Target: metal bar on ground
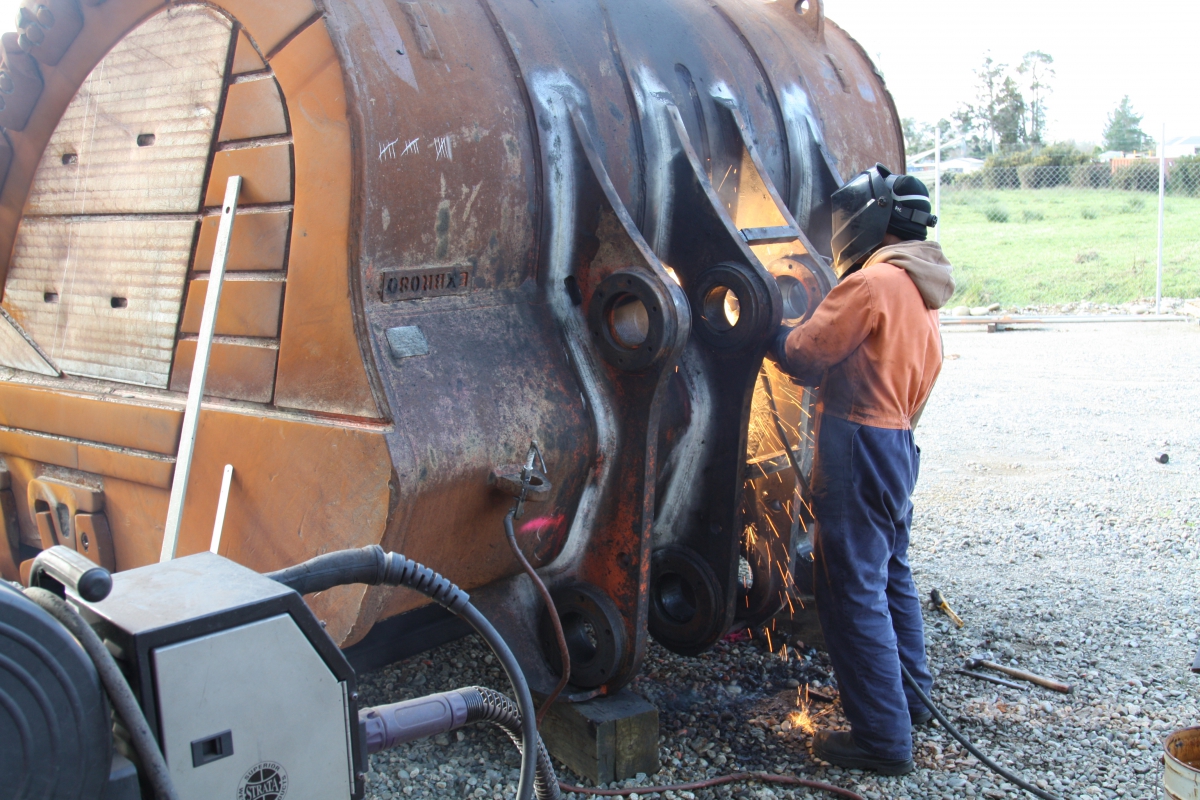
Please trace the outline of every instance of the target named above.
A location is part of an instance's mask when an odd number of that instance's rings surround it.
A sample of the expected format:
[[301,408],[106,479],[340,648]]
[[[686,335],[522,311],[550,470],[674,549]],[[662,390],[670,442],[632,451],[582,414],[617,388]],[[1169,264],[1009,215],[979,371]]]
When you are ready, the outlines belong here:
[[979,316],[975,317],[949,317],[941,318],[940,323],[943,327],[950,326],[983,325],[1005,327],[1020,325],[1032,325],[1137,322],[1181,322],[1196,321],[1195,317],[1180,315],[1147,314],[1143,315],[1117,315],[1071,315],[1028,317]]
[[232,231],[242,179],[235,175],[228,179],[196,347],[175,467],[159,562],[173,559],[176,553],[199,419],[200,410],[208,369],[212,343]]
[[210,549],[213,554],[219,554],[219,549],[222,533],[233,472],[232,464],[226,464],[224,468]]

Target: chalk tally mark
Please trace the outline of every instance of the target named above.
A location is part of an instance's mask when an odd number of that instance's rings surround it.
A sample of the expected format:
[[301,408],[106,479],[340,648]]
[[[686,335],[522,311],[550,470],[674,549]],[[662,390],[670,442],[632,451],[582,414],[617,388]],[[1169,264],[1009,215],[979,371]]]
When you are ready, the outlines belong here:
[[[398,138],[385,143],[380,143],[378,157],[380,162],[387,160],[393,160],[406,155],[419,155],[421,151],[420,139],[416,138],[406,141],[397,153],[397,147],[400,143],[400,139]],[[448,135],[446,136],[433,138],[432,142],[437,160],[453,160],[452,137]]]

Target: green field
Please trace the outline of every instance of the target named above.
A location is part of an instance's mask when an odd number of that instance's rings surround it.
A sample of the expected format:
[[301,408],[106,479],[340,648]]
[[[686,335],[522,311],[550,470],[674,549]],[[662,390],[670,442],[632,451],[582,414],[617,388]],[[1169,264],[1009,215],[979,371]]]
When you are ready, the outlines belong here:
[[[958,289],[951,304],[977,305],[998,302],[1006,306],[1074,302],[1121,303],[1154,296],[1157,255],[1157,196],[1144,191],[1053,189],[1030,190],[944,189],[941,200],[941,244],[954,267]],[[1165,214],[1163,294],[1169,297],[1200,297],[1200,198],[1167,196]]]

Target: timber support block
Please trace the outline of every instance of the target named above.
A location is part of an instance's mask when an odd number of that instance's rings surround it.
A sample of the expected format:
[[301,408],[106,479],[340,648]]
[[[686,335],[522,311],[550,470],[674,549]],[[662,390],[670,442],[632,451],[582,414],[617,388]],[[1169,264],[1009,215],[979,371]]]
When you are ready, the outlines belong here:
[[543,739],[550,753],[575,772],[597,784],[623,780],[634,777],[639,773],[652,774],[658,771],[659,712],[655,706],[627,688],[614,695],[576,704],[556,703],[545,716],[542,727]]

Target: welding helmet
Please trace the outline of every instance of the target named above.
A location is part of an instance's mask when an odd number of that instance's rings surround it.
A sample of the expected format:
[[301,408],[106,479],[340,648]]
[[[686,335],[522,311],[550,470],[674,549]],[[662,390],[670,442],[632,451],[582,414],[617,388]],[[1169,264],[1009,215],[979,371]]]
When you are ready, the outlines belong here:
[[911,176],[892,174],[882,163],[860,173],[832,195],[832,247],[835,274],[840,278],[864,261],[882,242],[885,234],[890,232],[905,240],[924,239],[928,228],[936,225],[937,218],[933,215],[927,189],[921,181]]

